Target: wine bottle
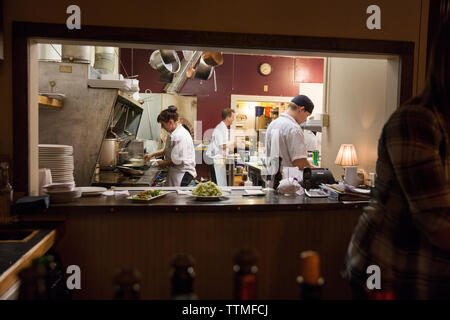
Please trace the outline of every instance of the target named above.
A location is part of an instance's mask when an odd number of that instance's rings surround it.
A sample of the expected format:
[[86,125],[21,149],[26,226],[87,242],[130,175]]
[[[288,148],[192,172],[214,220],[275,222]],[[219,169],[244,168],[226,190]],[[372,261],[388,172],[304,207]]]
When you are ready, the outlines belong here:
[[257,288],[258,256],[256,250],[249,248],[243,248],[236,253],[234,257],[234,264],[233,268],[234,274],[234,293],[233,300],[255,300],[257,297]]
[[122,269],[115,277],[114,279],[116,290],[115,289],[114,300],[140,300],[141,279],[141,275],[139,271],[135,269]]
[[324,284],[324,280],[320,273],[320,258],[318,253],[314,251],[303,251],[300,255],[300,267],[301,271],[299,276],[297,278],[297,283],[299,287],[300,291],[300,300],[320,300],[322,297],[322,289]]
[[197,300],[198,298],[193,289],[194,281],[196,275],[194,270],[195,262],[192,256],[188,254],[183,254],[178,254],[172,259],[170,272],[171,290],[171,296],[173,300]]
[[39,259],[33,259],[31,266],[28,267],[21,270],[18,275],[21,280],[19,290],[19,300],[48,300],[48,290],[47,271],[44,263]]

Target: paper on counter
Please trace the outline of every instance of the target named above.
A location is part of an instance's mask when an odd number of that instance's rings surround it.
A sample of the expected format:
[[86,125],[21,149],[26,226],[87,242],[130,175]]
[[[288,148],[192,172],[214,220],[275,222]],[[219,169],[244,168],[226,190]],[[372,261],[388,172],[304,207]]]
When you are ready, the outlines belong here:
[[177,192],[177,194],[182,195],[191,195],[191,191],[181,190],[176,190]]
[[108,190],[104,192],[103,191],[102,195],[109,196],[114,196],[112,195],[119,196],[128,196],[130,195],[128,190],[118,191],[110,190]]
[[114,195],[117,196],[129,196],[130,194],[128,190],[123,190],[125,191],[114,191]]
[[283,179],[292,178],[296,178],[299,182],[303,180],[303,171],[299,170],[299,168],[297,167],[283,167],[283,170],[282,175]]
[[260,190],[253,190],[245,189],[245,194],[250,195],[257,195],[266,194]]

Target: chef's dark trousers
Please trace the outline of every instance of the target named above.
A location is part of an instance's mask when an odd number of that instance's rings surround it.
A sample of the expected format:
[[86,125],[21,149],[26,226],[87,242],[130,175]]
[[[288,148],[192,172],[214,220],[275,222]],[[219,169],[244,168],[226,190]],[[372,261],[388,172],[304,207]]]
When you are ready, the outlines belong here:
[[213,163],[212,165],[208,165],[210,170],[211,180],[213,183],[217,184],[216,176],[215,171]]
[[189,184],[193,179],[194,178],[190,173],[186,172],[185,173],[183,176],[180,187],[188,186]]

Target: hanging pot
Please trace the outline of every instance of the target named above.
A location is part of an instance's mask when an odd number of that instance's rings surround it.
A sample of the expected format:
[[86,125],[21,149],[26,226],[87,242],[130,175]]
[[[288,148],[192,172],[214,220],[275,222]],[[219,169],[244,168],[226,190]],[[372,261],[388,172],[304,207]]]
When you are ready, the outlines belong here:
[[170,72],[166,70],[167,71],[162,71],[160,74],[158,81],[164,83],[170,83],[172,82],[174,77],[174,73]]
[[202,57],[205,63],[211,66],[215,66],[222,65],[224,60],[221,52],[204,52],[202,55]]
[[180,61],[176,51],[172,50],[156,50],[150,55],[149,63],[153,69],[157,70],[161,72],[168,72],[175,73],[179,71],[180,67]]
[[180,62],[178,55],[175,50],[159,50],[161,55],[161,57],[164,62],[164,63],[169,64],[175,63],[179,64]]
[[194,78],[202,80],[208,80],[212,75],[214,69],[215,68],[207,64],[206,64],[202,57],[201,56],[200,60],[195,69]]
[[101,149],[100,159],[99,162],[101,171],[102,170],[114,170],[116,166],[117,162],[118,148],[118,139],[112,138],[107,138],[106,140],[105,138]]

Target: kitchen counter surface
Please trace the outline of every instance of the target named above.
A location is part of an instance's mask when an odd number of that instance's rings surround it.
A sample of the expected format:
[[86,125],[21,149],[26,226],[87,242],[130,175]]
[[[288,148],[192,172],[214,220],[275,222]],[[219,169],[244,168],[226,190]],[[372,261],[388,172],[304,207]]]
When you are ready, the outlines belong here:
[[[233,208],[237,210],[254,211],[270,211],[275,209],[280,210],[314,209],[323,210],[338,208],[353,207],[357,207],[366,205],[368,201],[358,202],[345,202],[333,200],[326,198],[310,198],[303,195],[289,196],[280,195],[271,191],[265,196],[243,196],[244,190],[234,190],[231,194],[223,197],[218,201],[200,201],[189,195],[183,194],[179,194],[175,191],[171,191],[166,195],[160,198],[150,201],[147,203],[135,202],[124,197],[109,196],[91,197],[84,197],[70,203],[52,204],[48,210],[51,212],[70,207],[82,208],[87,207],[126,207],[168,209],[181,210],[210,210],[212,207],[215,210],[229,210]],[[134,194],[139,191],[130,191],[130,194]]]

